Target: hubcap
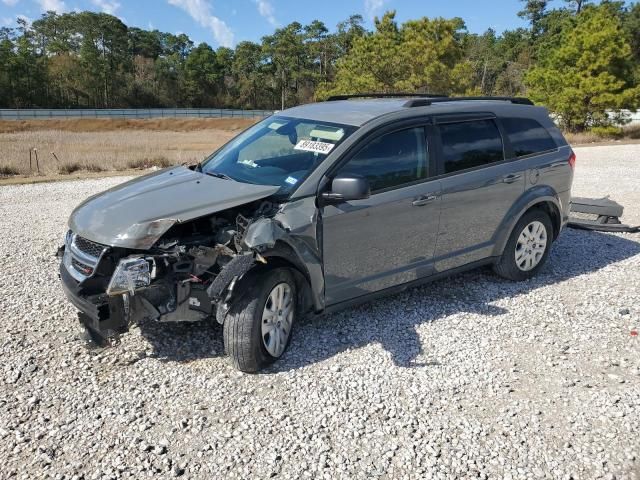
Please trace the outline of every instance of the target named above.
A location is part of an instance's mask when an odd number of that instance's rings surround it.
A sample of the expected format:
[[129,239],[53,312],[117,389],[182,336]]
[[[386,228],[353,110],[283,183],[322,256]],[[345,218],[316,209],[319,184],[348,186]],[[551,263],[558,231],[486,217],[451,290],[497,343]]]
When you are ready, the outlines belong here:
[[529,271],[536,267],[540,262],[545,252],[547,244],[547,232],[544,224],[538,221],[533,221],[524,228],[517,240],[515,251],[515,262],[519,269],[523,271]]
[[272,290],[267,298],[263,311],[262,318],[262,335],[263,343],[268,353],[272,356],[277,358],[282,355],[287,344],[291,329],[294,312],[294,305],[292,291],[291,287],[286,283],[278,283]]

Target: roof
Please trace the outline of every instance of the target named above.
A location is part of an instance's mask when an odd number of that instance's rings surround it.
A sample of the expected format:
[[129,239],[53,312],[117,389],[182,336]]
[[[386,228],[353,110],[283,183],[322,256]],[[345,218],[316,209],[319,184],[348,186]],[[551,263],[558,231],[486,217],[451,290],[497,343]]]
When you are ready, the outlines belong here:
[[349,100],[331,101],[301,105],[280,112],[281,115],[300,118],[359,126],[372,119],[388,113],[404,109],[403,105],[408,100],[401,98],[399,99],[381,99]]
[[385,98],[375,99],[341,100],[307,104],[298,106],[281,111],[279,115],[325,122],[330,122],[355,126],[360,126],[368,121],[386,114],[396,112],[405,112],[409,115],[413,114],[470,112],[487,110],[487,105],[491,106],[493,111],[496,107],[503,109],[539,109],[528,105],[518,105],[502,100],[471,100],[444,102],[443,101],[427,106],[408,108],[404,106],[411,97],[406,98]]

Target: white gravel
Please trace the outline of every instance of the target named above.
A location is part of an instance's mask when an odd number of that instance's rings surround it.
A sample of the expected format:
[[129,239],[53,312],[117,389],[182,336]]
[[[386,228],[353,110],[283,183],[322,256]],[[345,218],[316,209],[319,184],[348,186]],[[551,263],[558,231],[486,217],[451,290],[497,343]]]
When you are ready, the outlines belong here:
[[[74,308],[65,300],[57,276],[56,247],[60,244],[69,212],[82,198],[124,180],[110,179],[0,188],[0,332],[0,463],[0,478],[240,478],[509,478],[640,479],[640,337],[631,334],[640,327],[640,236],[565,231],[553,249],[549,265],[537,279],[519,284],[506,282],[485,271],[461,275],[330,316],[306,320],[298,327],[288,354],[266,374],[246,375],[236,372],[222,354],[221,328],[208,325],[145,325],[133,329],[115,349],[88,350],[80,339]],[[589,196],[605,193],[626,204],[628,218],[640,219],[639,183],[640,178],[639,145],[580,149],[574,193]]]

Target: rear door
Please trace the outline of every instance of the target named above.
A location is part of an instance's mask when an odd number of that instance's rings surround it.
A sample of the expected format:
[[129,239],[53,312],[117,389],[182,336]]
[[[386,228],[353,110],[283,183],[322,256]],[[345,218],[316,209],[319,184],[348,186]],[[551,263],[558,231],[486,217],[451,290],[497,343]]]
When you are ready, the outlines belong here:
[[432,261],[437,238],[440,206],[440,181],[431,179],[434,168],[423,126],[419,125],[383,133],[369,140],[350,158],[331,175],[346,174],[362,175],[370,181],[371,198],[327,206],[322,209],[323,239],[323,256],[327,306],[410,281],[433,273]]
[[437,118],[435,127],[438,144],[438,166],[442,184],[442,201],[440,231],[434,260],[437,273],[489,257],[492,252],[498,228],[508,211],[524,191],[524,162],[505,160],[512,157],[512,152],[506,152],[501,128],[491,114],[476,114],[458,118],[450,116]]
[[551,187],[558,193],[567,192],[570,188],[573,176],[573,170],[568,162],[568,155],[572,152],[567,147],[563,153],[559,151],[558,146],[549,133],[538,121],[532,118],[527,118],[510,116],[500,118],[500,122],[512,147],[514,156],[525,162],[527,170],[527,183],[528,189],[537,185],[547,185]]

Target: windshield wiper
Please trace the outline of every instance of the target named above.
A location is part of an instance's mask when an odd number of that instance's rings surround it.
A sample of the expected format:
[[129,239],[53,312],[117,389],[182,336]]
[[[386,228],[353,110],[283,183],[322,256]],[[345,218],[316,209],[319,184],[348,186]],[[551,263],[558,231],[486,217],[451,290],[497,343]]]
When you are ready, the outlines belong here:
[[205,173],[207,175],[217,178],[234,181],[232,180],[235,180],[231,177],[225,174],[216,172],[202,172]]

